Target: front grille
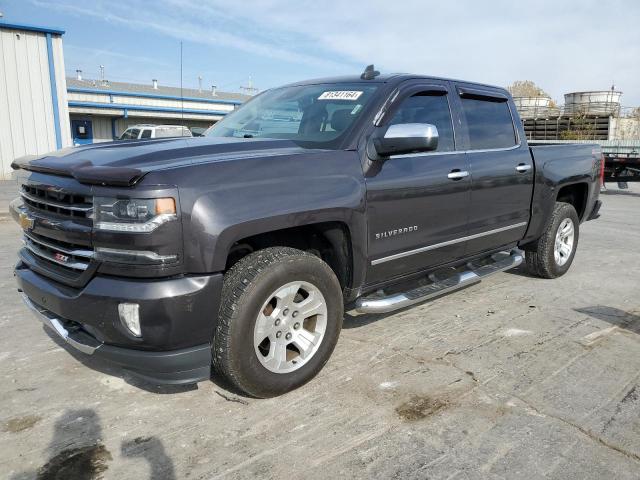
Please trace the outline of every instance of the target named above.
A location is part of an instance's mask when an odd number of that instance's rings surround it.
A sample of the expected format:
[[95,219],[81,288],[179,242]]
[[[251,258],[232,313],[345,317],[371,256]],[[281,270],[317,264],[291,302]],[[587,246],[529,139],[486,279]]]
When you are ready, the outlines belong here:
[[93,250],[85,246],[71,244],[50,238],[40,236],[33,233],[26,233],[25,231],[23,240],[26,248],[34,255],[48,263],[63,267],[63,268],[80,273],[87,269],[94,254]]
[[57,188],[43,185],[24,184],[21,189],[20,194],[25,204],[31,208],[43,212],[47,212],[62,216],[78,218],[87,218],[91,217],[93,208],[92,197],[68,192]]

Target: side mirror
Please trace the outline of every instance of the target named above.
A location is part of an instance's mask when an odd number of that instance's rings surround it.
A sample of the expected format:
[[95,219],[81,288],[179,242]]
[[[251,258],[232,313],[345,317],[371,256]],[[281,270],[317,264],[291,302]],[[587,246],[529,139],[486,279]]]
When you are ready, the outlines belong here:
[[430,124],[416,123],[408,123],[404,124],[397,124],[389,126],[386,131],[382,128],[378,129],[373,135],[370,141],[370,145],[374,151],[369,152],[372,158],[382,158],[394,155],[424,152],[433,151],[437,149],[438,143],[438,132],[436,127]]

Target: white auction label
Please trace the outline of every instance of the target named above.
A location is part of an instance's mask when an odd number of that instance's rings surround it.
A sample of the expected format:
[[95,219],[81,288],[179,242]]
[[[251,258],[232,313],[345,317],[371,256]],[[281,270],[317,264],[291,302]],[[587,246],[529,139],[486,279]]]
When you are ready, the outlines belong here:
[[358,99],[362,95],[363,91],[326,91],[319,96],[317,100],[349,100],[354,101]]

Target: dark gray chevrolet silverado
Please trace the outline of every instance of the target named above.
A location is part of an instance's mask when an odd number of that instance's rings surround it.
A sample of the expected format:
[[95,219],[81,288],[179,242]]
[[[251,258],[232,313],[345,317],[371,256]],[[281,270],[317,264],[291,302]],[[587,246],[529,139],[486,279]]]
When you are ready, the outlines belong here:
[[15,271],[19,292],[37,317],[75,349],[113,363],[138,376],[160,383],[191,383],[209,378],[213,367],[244,393],[258,397],[275,396],[304,384],[320,371],[337,343],[345,310],[370,314],[390,312],[478,282],[484,276],[519,265],[524,258],[531,273],[549,279],[566,273],[576,253],[580,223],[598,217],[602,156],[597,145],[529,146],[511,98],[504,89],[473,83],[414,75],[381,76],[369,69],[360,76],[309,81],[263,92],[207,131],[205,137],[149,140],[95,144],[14,161],[21,194],[9,207],[25,236]]

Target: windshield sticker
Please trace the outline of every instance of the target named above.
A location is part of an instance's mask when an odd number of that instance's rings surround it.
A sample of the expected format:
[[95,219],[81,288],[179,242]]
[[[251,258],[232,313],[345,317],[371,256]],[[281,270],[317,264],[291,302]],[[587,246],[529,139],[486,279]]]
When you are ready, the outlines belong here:
[[347,100],[354,101],[358,99],[362,95],[363,91],[326,91],[319,96],[317,100]]

